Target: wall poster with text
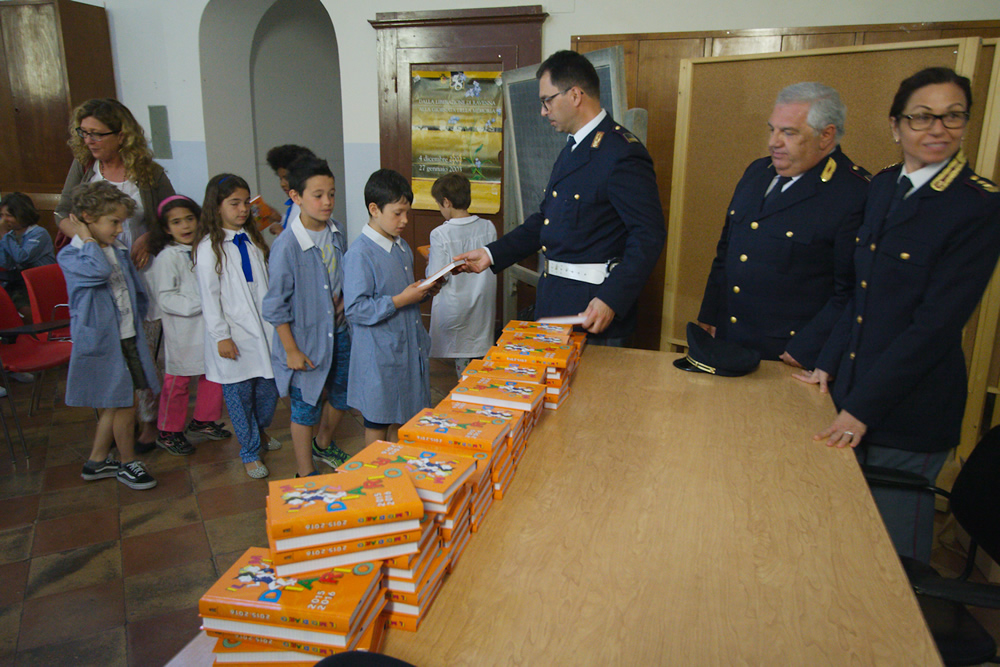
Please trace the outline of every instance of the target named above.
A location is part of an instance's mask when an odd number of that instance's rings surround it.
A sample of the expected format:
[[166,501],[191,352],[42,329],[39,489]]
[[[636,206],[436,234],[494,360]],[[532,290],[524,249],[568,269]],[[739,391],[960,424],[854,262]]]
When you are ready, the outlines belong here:
[[411,113],[413,208],[436,211],[437,206],[431,194],[431,186],[436,179],[449,172],[462,171],[472,182],[472,213],[492,214],[499,212],[501,200],[501,162],[503,113],[501,72],[445,71],[413,70],[412,74]]

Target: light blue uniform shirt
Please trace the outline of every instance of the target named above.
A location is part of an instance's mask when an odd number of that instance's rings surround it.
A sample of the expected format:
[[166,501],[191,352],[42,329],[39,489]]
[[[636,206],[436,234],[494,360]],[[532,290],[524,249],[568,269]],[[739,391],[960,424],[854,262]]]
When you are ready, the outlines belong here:
[[286,232],[278,236],[271,248],[269,258],[270,283],[262,304],[262,317],[275,327],[288,323],[298,348],[316,367],[307,371],[293,371],[288,368],[285,350],[276,330],[271,348],[271,358],[275,381],[281,396],[287,396],[291,385],[301,390],[303,402],[317,406],[335,357],[335,310],[333,299],[343,281],[343,259],[347,240],[332,220],[327,225],[332,236],[334,259],[338,281],[332,280],[320,248],[314,244],[310,235],[298,217],[290,222]]
[[359,410],[368,421],[389,424],[404,423],[422,409],[431,405],[428,361],[430,338],[421,320],[419,305],[415,304],[397,310],[391,300],[414,282],[413,255],[407,243],[400,237],[391,242],[366,224],[361,235],[346,253],[344,261],[344,296],[346,316],[352,327],[352,348],[348,388],[348,404]]
[[52,240],[47,230],[37,225],[32,225],[25,230],[19,240],[13,230],[5,234],[0,241],[0,268],[18,272],[24,269],[57,263]]

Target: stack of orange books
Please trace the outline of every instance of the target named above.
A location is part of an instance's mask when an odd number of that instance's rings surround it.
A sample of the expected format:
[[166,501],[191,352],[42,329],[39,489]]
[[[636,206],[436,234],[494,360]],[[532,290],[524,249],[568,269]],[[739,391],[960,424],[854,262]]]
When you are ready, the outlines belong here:
[[417,552],[421,534],[420,521],[424,515],[423,503],[407,471],[402,466],[388,466],[377,471],[354,471],[270,482],[266,501],[267,531],[270,547],[270,557],[279,576],[286,576],[362,562],[388,559]]
[[[199,609],[204,629],[213,636],[230,642],[253,638],[270,650],[289,650],[293,659],[302,654],[302,661],[314,663],[321,655],[355,649],[366,634],[377,632],[387,600],[380,562],[369,562],[317,571],[304,577],[283,577],[276,572],[267,549],[252,547],[246,551],[200,599]],[[244,661],[274,663],[276,658],[263,661]]]
[[432,605],[444,582],[449,562],[448,554],[435,542],[433,548],[429,550],[420,571],[414,580],[396,577],[394,568],[387,568],[389,601],[386,607],[387,617],[389,627],[409,631],[416,631],[425,615]]
[[438,404],[437,409],[463,412],[467,414],[476,414],[493,419],[497,418],[506,420],[511,425],[507,440],[508,448],[518,463],[524,450],[529,435],[534,425],[534,420],[529,418],[528,413],[523,411],[492,407],[479,404],[454,401],[449,397]]
[[515,338],[515,334],[505,332],[490,351],[484,361],[516,361],[520,363],[532,363],[546,367],[544,379],[546,389],[544,407],[554,409],[564,401],[568,393],[570,382],[579,362],[581,349],[580,343],[573,339],[567,344],[549,344],[523,337]]

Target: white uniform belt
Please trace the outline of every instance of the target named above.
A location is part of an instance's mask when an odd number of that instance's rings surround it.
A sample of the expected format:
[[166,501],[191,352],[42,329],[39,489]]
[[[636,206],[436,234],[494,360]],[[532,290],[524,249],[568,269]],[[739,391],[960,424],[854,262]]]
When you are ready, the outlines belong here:
[[546,272],[551,275],[592,284],[599,285],[603,283],[610,272],[608,263],[584,263],[578,264],[555,261],[546,258]]

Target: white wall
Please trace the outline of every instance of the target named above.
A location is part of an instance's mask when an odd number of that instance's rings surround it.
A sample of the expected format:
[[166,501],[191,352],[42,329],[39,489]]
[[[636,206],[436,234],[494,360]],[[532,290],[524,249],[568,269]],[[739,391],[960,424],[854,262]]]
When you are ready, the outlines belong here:
[[[702,0],[698,2],[631,0],[556,0],[541,4],[550,15],[543,25],[543,54],[570,46],[572,35],[788,27],[828,25],[975,20],[997,20],[997,0],[967,0],[900,2],[874,2],[870,0],[842,0],[838,3],[816,0]],[[201,15],[209,0],[86,0],[89,4],[104,5],[109,14],[119,96],[144,126],[148,128],[148,105],[167,105],[176,159],[164,163],[177,189],[199,197],[208,177],[205,157],[198,33]],[[381,12],[529,5],[526,0],[377,0],[371,3],[348,0],[323,0],[336,31],[341,62],[344,149],[347,177],[339,195],[348,202],[348,223],[353,239],[364,220],[363,212],[351,207],[353,202],[363,201],[360,192],[368,173],[379,166],[379,141],[375,31],[368,22]],[[305,67],[301,68],[304,86],[312,86]]]

